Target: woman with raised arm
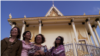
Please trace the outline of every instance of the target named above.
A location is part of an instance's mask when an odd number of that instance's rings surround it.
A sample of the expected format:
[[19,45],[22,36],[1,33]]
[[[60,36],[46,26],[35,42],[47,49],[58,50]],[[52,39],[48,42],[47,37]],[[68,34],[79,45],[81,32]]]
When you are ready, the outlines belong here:
[[45,38],[42,34],[38,34],[38,36],[37,34],[34,40],[35,44],[31,45],[32,49],[31,50],[30,49],[28,53],[29,55],[30,56],[50,56],[48,50],[47,52],[47,47],[42,45],[41,44],[45,42]]
[[25,31],[23,34],[22,47],[22,49],[21,56],[28,56],[28,51],[32,48],[30,47],[32,43],[29,41],[31,38],[31,32],[29,31]]
[[63,37],[59,36],[58,36],[55,41],[54,44],[55,46],[50,49],[49,51],[51,54],[51,56],[65,56],[65,51],[63,41],[64,41]]
[[18,27],[13,27],[15,28],[12,28],[10,32],[11,35],[12,36],[6,39],[1,40],[1,56],[21,56],[22,46],[22,42],[19,40],[20,36],[20,31]]

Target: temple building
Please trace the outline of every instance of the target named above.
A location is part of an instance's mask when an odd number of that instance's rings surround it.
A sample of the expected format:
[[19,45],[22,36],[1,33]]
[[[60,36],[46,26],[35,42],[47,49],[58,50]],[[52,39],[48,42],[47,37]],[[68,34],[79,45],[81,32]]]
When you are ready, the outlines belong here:
[[[20,28],[21,32],[21,38],[19,39],[23,40],[23,39],[22,35],[24,31],[30,31],[32,35],[31,39],[30,41],[34,43],[34,37],[38,34],[42,34],[45,36],[46,42],[42,44],[44,45],[47,45],[48,48],[51,48],[54,44],[54,42],[57,37],[58,36],[62,36],[64,38],[64,42],[65,46],[66,56],[72,56],[70,55],[75,56],[93,55],[97,56],[95,55],[100,55],[100,53],[99,51],[99,54],[95,54],[91,51],[97,50],[98,49],[100,51],[100,39],[98,34],[96,30],[96,29],[98,25],[100,29],[100,10],[98,15],[87,15],[84,13],[83,15],[69,16],[64,16],[54,5],[54,3],[51,8],[49,10],[44,17],[28,17],[24,16],[23,18],[12,18],[12,16],[13,15],[9,14],[9,18],[8,21],[12,28],[16,26]],[[93,38],[93,42],[91,38],[91,36]],[[94,41],[94,45],[93,43]]]

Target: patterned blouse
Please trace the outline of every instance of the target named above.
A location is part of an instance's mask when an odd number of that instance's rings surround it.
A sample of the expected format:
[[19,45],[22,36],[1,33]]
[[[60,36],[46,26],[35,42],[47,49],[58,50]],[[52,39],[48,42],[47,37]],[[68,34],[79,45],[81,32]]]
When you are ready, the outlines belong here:
[[33,44],[31,42],[28,44],[27,45],[23,39],[22,44],[22,49],[21,56],[28,56],[28,52],[30,48],[31,49],[30,45]]
[[[49,52],[47,51],[45,51],[45,46],[39,47],[33,44],[31,45],[32,49],[29,50],[28,54],[29,56],[33,56],[36,51],[41,50],[45,52],[45,56],[50,56]],[[40,54],[39,56],[41,56]]]
[[58,46],[55,50],[55,47],[52,47],[49,51],[51,54],[51,56],[65,56],[65,50],[63,45]]

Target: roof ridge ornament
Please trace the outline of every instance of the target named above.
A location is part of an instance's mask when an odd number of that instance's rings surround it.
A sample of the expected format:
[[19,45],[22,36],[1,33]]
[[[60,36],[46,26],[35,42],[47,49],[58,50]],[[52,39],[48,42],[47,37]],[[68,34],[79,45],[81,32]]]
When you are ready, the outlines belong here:
[[26,15],[24,15],[24,18],[26,18]]
[[11,12],[9,15],[10,20],[12,17]]
[[84,11],[84,15],[87,15],[85,13]]
[[52,5],[54,8],[54,0],[52,0]]
[[54,1],[52,1],[52,6],[46,14],[45,17],[49,16],[51,13],[53,9],[57,12],[57,15],[62,16],[64,15],[54,6]]

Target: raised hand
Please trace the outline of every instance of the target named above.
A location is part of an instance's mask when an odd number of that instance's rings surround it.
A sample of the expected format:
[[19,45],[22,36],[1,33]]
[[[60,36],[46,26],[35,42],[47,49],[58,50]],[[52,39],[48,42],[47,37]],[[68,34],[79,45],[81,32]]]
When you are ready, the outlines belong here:
[[38,50],[39,53],[44,56],[45,55],[44,51]]
[[33,56],[37,56],[40,55],[38,52],[35,52]]

